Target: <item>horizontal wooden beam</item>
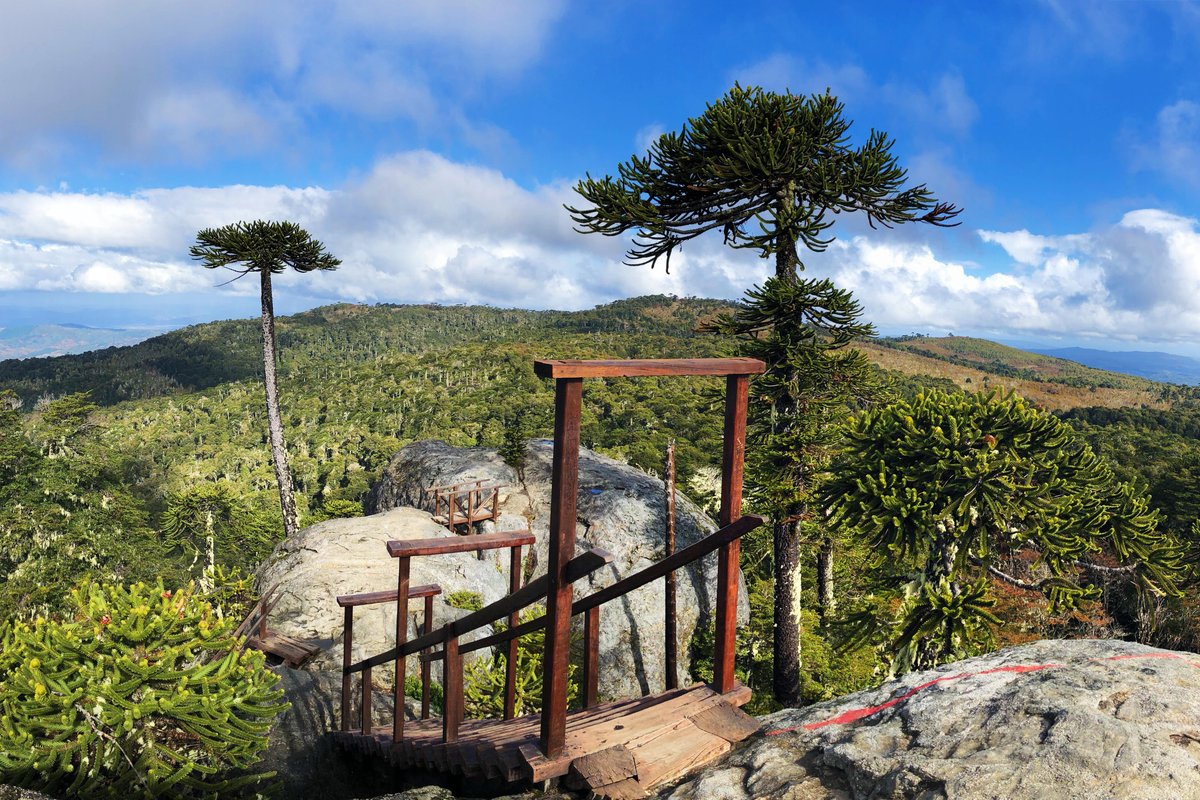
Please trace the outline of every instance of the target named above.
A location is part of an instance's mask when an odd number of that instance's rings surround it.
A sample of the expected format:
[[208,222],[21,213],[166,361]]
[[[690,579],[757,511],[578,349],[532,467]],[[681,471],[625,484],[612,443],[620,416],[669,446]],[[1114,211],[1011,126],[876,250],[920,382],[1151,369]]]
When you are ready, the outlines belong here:
[[[531,581],[519,590],[481,609],[403,644],[344,668],[343,672],[347,674],[389,662],[399,655],[407,656],[432,646],[442,644],[450,637],[459,637],[477,628],[495,621],[544,598],[547,592],[549,581],[548,576],[544,575]],[[598,549],[593,549],[576,556],[567,565],[567,574],[572,582],[612,562],[613,556],[608,552]]]
[[[639,588],[716,550],[727,543],[762,525],[765,521],[763,517],[756,515],[745,515],[734,522],[685,548],[601,590],[574,602],[571,610],[572,617]],[[511,629],[487,636],[462,645],[459,650],[463,654],[505,642],[509,640],[545,628],[546,617],[539,617]],[[429,662],[441,659],[441,653],[433,653],[422,657]]]
[[536,539],[526,530],[474,535],[403,540],[393,540],[386,542],[389,555],[395,558],[445,554],[531,545]]
[[[355,607],[396,601],[398,594],[396,589],[383,591],[340,596],[336,598],[338,605],[342,607]],[[442,594],[442,588],[436,584],[409,587],[409,598],[420,598],[436,596]]]
[[539,377],[550,378],[637,377],[660,376],[717,376],[762,374],[765,370],[765,363],[759,360],[748,358],[706,358],[702,359],[580,360],[535,360],[535,372]]

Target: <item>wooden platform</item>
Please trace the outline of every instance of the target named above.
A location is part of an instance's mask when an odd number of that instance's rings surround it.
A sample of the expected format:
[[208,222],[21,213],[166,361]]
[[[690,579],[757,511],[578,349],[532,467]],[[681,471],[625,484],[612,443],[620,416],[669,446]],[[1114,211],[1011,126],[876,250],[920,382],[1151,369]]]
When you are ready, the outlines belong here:
[[671,781],[729,751],[733,744],[758,731],[759,722],[739,709],[750,698],[750,691],[740,684],[723,696],[702,684],[641,698],[602,704],[567,714],[565,746],[561,757],[546,760],[538,746],[540,716],[536,714],[509,720],[466,720],[461,724],[458,742],[443,743],[441,719],[405,723],[405,738],[395,747],[388,732],[364,736],[358,731],[333,732],[336,745],[371,756],[386,758],[396,767],[425,769],[487,779],[542,781],[563,776],[570,787],[590,789],[598,798],[640,798],[651,788]]

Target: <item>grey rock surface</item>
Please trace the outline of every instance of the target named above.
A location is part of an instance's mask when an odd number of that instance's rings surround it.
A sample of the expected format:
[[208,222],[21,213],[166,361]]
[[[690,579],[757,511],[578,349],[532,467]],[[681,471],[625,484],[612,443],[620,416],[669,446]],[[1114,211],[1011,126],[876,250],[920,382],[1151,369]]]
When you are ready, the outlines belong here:
[[801,709],[787,710],[764,718],[764,732],[696,776],[660,794],[672,800],[699,800],[703,798],[803,800],[1084,800],[1162,800],[1200,797],[1200,657],[1118,641],[1074,640],[1038,642],[908,675],[880,687]]
[[[552,443],[544,440],[530,441],[523,482],[493,449],[454,447],[439,441],[423,441],[406,446],[394,456],[366,503],[367,514],[386,512],[399,506],[428,504],[422,490],[430,486],[480,480],[505,484],[510,488],[501,495],[501,520],[489,530],[529,529],[538,538],[526,570],[527,578],[545,574],[548,551]],[[621,462],[581,449],[577,503],[577,549],[599,547],[613,554],[614,562],[575,584],[577,598],[609,585],[663,557],[664,538],[664,482]],[[664,585],[661,579],[601,608],[599,691],[601,698],[624,698],[663,690],[665,683]],[[706,624],[715,611],[716,559],[715,554],[677,573],[677,625],[680,683],[688,681],[688,645],[697,626]],[[685,496],[676,493],[676,548],[681,549],[716,529],[716,524]],[[740,588],[739,619],[749,616],[744,586]]]
[[[279,544],[257,573],[256,584],[260,592],[277,585],[279,599],[270,616],[270,628],[286,635],[317,641],[324,649],[307,667],[313,670],[341,670],[344,610],[336,604],[336,596],[396,589],[398,563],[386,553],[388,539],[447,538],[454,535],[433,521],[428,513],[412,508],[398,508],[368,517],[329,520],[307,527]],[[437,583],[444,591],[433,603],[436,626],[468,613],[445,604],[446,597],[457,591],[477,592],[486,604],[506,595],[509,581],[492,560],[479,560],[473,552],[421,557],[411,561],[410,581],[412,585]],[[394,602],[355,608],[352,656],[356,660],[382,652],[395,644],[395,607]],[[390,667],[374,669],[374,682],[384,689],[392,683]],[[408,636],[413,637],[423,620],[410,614]],[[408,660],[408,674],[416,674],[418,663],[415,655]],[[422,611],[424,601],[412,601],[410,612]]]

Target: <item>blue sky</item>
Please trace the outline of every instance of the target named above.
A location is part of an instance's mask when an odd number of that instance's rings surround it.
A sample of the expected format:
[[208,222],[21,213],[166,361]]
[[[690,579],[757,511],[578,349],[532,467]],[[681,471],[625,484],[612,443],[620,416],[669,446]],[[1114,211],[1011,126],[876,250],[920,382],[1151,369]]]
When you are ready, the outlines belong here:
[[0,325],[48,321],[128,326],[184,323],[258,313],[254,287],[247,281],[216,288],[224,278],[190,263],[186,251],[198,228],[261,217],[296,219],[345,261],[335,274],[284,277],[278,284],[277,307],[285,312],[336,301],[478,303],[535,308],[578,308],[649,292],[734,298],[768,274],[768,264],[713,241],[689,243],[671,272],[623,266],[620,242],[574,234],[562,206],[579,176],[608,172],[663,131],[677,128],[738,82],[794,92],[835,91],[862,138],[872,126],[888,131],[912,177],[964,209],[961,228],[875,231],[847,218],[831,251],[806,259],[810,270],[854,290],[881,331],[974,334],[1017,342],[1200,352],[1200,5],[1180,2],[844,3],[696,3],[434,2],[254,3],[214,0],[204,5],[148,0],[111,4],[66,0],[7,9],[0,38],[0,279]]

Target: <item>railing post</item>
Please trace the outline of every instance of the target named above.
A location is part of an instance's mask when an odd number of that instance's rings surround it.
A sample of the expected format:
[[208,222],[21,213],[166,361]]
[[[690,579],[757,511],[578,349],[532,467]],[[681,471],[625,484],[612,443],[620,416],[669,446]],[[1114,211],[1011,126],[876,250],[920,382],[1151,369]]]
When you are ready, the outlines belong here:
[[344,610],[344,624],[343,667],[341,707],[341,731],[350,731],[350,716],[352,685],[352,675],[346,671],[350,667],[352,656],[353,626],[353,606],[346,606]]
[[[505,687],[503,719],[512,719],[515,715],[516,672],[519,646],[518,638],[512,638],[508,643],[506,662]],[[510,594],[514,593],[521,588],[522,570],[521,545],[510,548]],[[514,611],[509,614],[508,621],[509,631],[519,625],[519,611]]]
[[[396,647],[401,649],[407,640],[409,579],[410,558],[400,556],[398,570],[396,622]],[[392,739],[393,743],[398,743],[403,739],[405,708],[404,700],[405,696],[406,660],[404,653],[399,652],[395,661],[394,676],[394,715]]]
[[[664,578],[664,596],[665,667],[664,686],[667,691],[678,687],[677,663],[676,582],[675,571],[670,571]],[[667,444],[664,481],[665,537],[664,557],[672,555],[675,550],[675,477],[674,439]]]
[[[746,418],[748,399],[748,375],[727,375],[724,427],[720,521],[722,526],[729,525],[741,516]],[[714,658],[714,689],[721,694],[731,691],[734,685],[734,660],[736,648],[736,632],[738,573],[740,554],[740,540],[735,539],[720,548],[718,555],[716,634]]]
[[567,681],[569,665],[572,587],[566,573],[566,565],[574,555],[578,472],[582,378],[557,378],[556,383],[556,404],[552,470],[552,488],[548,569],[547,618],[540,741],[541,748],[546,757],[555,758],[561,754],[565,740]]
[[[421,665],[422,694],[421,701],[421,719],[425,720],[430,718],[430,687],[431,679],[430,674],[431,666],[429,661],[423,659]],[[427,595],[424,599],[424,608],[425,622],[422,630],[422,634],[429,634],[433,628],[433,595]],[[431,652],[431,648],[427,648],[421,653],[426,656]]]
[[600,606],[595,606],[585,611],[583,682],[583,708],[590,708],[597,704],[598,684],[599,650],[599,632]]
[[460,724],[464,715],[463,680],[462,659],[460,654],[458,637],[450,634],[443,645],[443,684],[444,696],[443,719],[443,740],[448,743],[457,741]]
[[371,667],[366,667],[361,674],[361,707],[360,711],[361,723],[361,731],[363,735],[368,736],[372,734],[372,672]]

